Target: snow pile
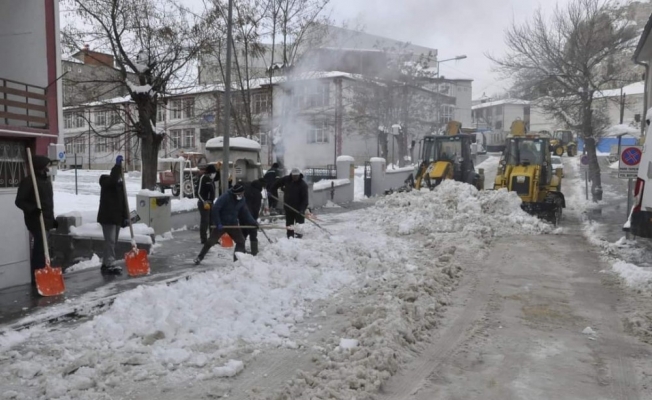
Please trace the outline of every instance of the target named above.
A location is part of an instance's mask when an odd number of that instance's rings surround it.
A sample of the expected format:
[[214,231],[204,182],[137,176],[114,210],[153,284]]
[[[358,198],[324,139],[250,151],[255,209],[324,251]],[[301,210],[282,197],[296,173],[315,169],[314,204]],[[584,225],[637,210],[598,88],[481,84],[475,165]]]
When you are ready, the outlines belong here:
[[608,137],[615,137],[619,136],[624,135],[631,137],[640,137],[640,129],[626,124],[621,124],[619,125],[614,125],[609,127],[606,131],[605,136]]
[[[74,226],[70,227],[70,234],[74,237],[78,237],[98,239],[104,239],[102,228],[99,223],[89,223],[76,227]],[[152,244],[152,240],[151,235],[155,234],[153,229],[142,223],[133,224],[134,236],[135,243],[148,244]],[[127,227],[121,229],[119,235],[119,241],[131,241],[131,236],[129,228]]]
[[652,294],[652,270],[644,268],[622,261],[617,261],[612,267],[615,272],[621,277],[627,286],[640,291]]
[[326,190],[331,188],[332,186],[337,187],[347,185],[351,183],[349,179],[337,179],[333,180],[322,180],[313,184],[313,190],[316,191]]
[[480,191],[468,184],[447,180],[432,191],[414,191],[390,195],[378,201],[375,207],[369,210],[368,220],[371,225],[383,227],[387,233],[396,233],[400,235],[462,232],[470,234],[477,233],[490,236],[523,233],[548,233],[552,231],[551,226],[537,218],[528,214],[521,209],[522,201],[516,194],[503,189],[496,191]]
[[355,167],[354,184],[354,201],[361,201],[365,199],[364,182],[364,175],[365,167]]
[[[334,236],[327,238],[308,227],[309,235],[302,240],[283,240],[268,246],[256,258],[242,254],[239,261],[170,285],[141,286],[117,296],[113,304],[104,312],[91,320],[64,330],[43,331],[39,328],[19,333],[9,332],[0,349],[0,362],[18,366],[0,373],[0,386],[11,383],[13,390],[44,393],[47,399],[65,396],[75,399],[93,398],[97,393],[136,381],[163,382],[167,379],[191,380],[233,376],[244,369],[244,361],[233,354],[242,354],[241,349],[263,344],[296,349],[299,345],[294,337],[301,334],[298,324],[310,315],[312,302],[329,297],[342,288],[356,288],[358,276],[380,279],[386,268],[402,270],[407,248],[382,234],[362,235],[348,224],[339,229],[333,228]],[[221,263],[217,251],[212,251],[204,261],[205,265]],[[21,348],[11,348],[15,343],[21,343]]]
[[70,273],[88,269],[100,267],[102,263],[101,259],[95,254],[93,254],[92,258],[89,260],[79,262],[65,269],[65,273]]

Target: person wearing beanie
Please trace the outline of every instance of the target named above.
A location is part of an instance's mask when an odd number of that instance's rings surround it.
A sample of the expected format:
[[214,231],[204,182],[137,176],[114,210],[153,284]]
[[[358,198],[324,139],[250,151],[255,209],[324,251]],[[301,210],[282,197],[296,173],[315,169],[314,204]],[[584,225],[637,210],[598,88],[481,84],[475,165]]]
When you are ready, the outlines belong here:
[[[263,179],[259,179],[245,185],[245,200],[247,207],[253,218],[257,221],[259,217],[263,199],[262,192],[265,183]],[[248,237],[250,241],[251,253],[254,256],[258,254],[258,250],[257,229],[244,229],[243,232],[245,242]]]
[[214,227],[210,236],[202,248],[201,252],[194,261],[196,265],[200,264],[211,247],[218,243],[224,233],[229,235],[235,243],[234,261],[237,261],[236,252],[245,253],[245,241],[242,230],[237,226],[242,225],[258,227],[257,221],[253,218],[246,205],[244,194],[245,189],[242,183],[236,183],[232,188],[218,198],[213,205],[211,213],[211,221]]
[[33,182],[30,176],[23,178],[19,184],[15,201],[15,205],[23,211],[25,224],[32,237],[32,246],[30,263],[31,271],[32,284],[35,285],[35,278],[34,273],[36,269],[41,269],[46,266],[45,253],[45,245],[41,231],[40,216],[42,214],[44,221],[46,233],[51,230],[57,228],[57,224],[54,214],[53,191],[52,183],[48,175],[51,160],[44,156],[35,155],[33,158],[34,173],[41,203],[41,208],[38,208]]
[[201,244],[204,244],[207,240],[210,230],[210,211],[216,196],[215,181],[218,175],[215,165],[209,164],[199,179],[197,191],[198,203],[198,209],[200,216],[200,238]]
[[124,183],[122,179],[122,164],[124,159],[122,155],[118,155],[114,166],[111,170],[109,175],[104,174],[100,176],[99,181],[100,189],[100,200],[97,218],[97,222],[101,225],[104,239],[104,247],[102,260],[101,273],[112,274],[122,274],[122,267],[116,263],[115,248],[118,241],[120,230],[129,225],[130,212],[125,197]]
[[[295,224],[302,225],[305,221],[304,216],[309,204],[308,185],[303,179],[303,175],[299,169],[293,168],[290,174],[279,180],[274,186],[275,190],[281,189],[284,193],[284,206],[287,234],[287,238],[301,238],[303,234],[295,233]],[[300,211],[298,213],[294,210]]]

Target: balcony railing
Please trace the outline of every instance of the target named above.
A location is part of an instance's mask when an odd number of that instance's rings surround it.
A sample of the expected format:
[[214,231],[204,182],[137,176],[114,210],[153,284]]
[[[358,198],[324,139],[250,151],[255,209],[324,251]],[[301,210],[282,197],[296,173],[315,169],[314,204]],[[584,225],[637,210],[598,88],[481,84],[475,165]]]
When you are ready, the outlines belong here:
[[46,88],[44,88],[16,81],[0,78],[0,125],[3,125],[44,129],[48,129],[47,99]]

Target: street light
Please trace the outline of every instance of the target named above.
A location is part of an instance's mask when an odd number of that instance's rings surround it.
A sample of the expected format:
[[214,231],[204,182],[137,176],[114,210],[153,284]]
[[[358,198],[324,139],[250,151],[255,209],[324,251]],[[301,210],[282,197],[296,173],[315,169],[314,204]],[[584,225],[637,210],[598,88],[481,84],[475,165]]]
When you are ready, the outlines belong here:
[[441,60],[442,61],[437,61],[437,70],[436,77],[439,78],[440,74],[440,68],[439,64],[443,63],[443,62],[460,60],[465,59],[468,57],[465,55],[460,55],[453,58]]

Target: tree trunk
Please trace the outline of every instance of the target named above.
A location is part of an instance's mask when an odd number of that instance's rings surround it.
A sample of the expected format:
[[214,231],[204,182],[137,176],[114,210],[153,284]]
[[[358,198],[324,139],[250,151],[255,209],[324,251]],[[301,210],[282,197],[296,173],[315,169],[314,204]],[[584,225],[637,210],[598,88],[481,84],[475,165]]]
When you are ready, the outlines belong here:
[[592,200],[595,202],[602,200],[601,176],[599,162],[597,156],[597,152],[596,139],[592,137],[588,138],[585,138],[585,145],[587,154],[589,158],[589,178],[591,182],[591,188]]
[[158,156],[161,141],[154,139],[152,135],[146,135],[140,138],[141,144],[142,176],[141,184],[143,189],[155,190],[157,178]]

